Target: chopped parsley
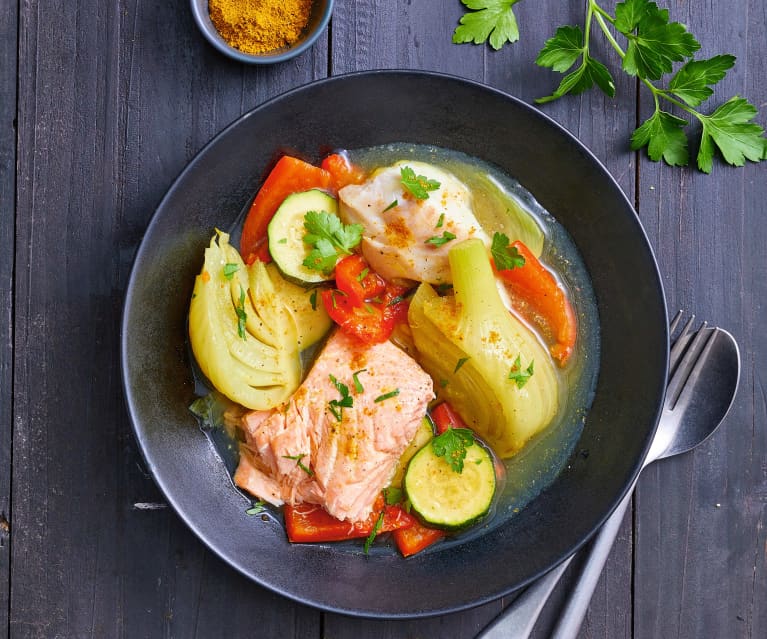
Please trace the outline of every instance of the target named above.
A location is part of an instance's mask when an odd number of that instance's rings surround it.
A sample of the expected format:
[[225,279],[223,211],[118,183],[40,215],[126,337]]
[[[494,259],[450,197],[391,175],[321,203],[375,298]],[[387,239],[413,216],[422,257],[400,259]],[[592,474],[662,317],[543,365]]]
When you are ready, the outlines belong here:
[[309,299],[312,309],[316,311],[317,309],[317,288],[313,289],[310,295]]
[[403,490],[400,488],[395,486],[391,486],[384,489],[383,492],[384,498],[387,505],[395,505],[401,502],[403,498]]
[[314,472],[308,467],[302,463],[302,459],[307,456],[304,454],[300,454],[298,455],[283,455],[283,458],[297,461],[296,462],[296,466],[306,473],[310,477],[314,476]]
[[432,440],[432,448],[435,454],[439,457],[444,457],[446,461],[456,473],[462,473],[467,452],[467,448],[475,443],[473,432],[469,429],[465,428],[461,428],[455,429],[449,426],[446,431]]
[[423,200],[428,199],[430,191],[434,191],[440,187],[440,183],[435,180],[429,179],[425,176],[421,175],[416,175],[414,170],[408,166],[403,166],[400,171],[401,177],[401,183],[403,187],[413,195],[416,199]]
[[247,515],[252,516],[260,513],[264,511],[265,507],[265,502],[259,500],[259,501],[252,503],[250,508],[245,511]]
[[435,228],[440,228],[442,227],[444,223],[445,215],[444,213],[441,213],[435,226]]
[[400,391],[398,388],[392,391],[381,395],[375,398],[374,401],[375,403],[379,403],[391,398],[395,397],[399,395]]
[[236,263],[226,263],[223,268],[223,275],[227,280],[231,280],[236,272],[239,270],[239,265]]
[[369,274],[370,270],[367,266],[357,275],[356,279],[358,282],[362,282],[367,276]]
[[386,212],[392,209],[397,206],[398,206],[398,201],[399,200],[395,199],[381,212]]
[[384,516],[383,510],[379,515],[379,516],[370,534],[367,538],[365,542],[363,550],[366,555],[379,532],[383,524]]
[[406,298],[402,297],[404,296],[398,295],[394,297],[387,303],[387,307],[393,306],[401,302]]
[[340,394],[341,395],[340,399],[329,400],[328,408],[338,422],[342,421],[343,415],[343,408],[351,408],[353,405],[353,399],[349,392],[348,386],[340,382],[334,375],[330,374],[329,378]]
[[508,379],[515,381],[518,388],[522,388],[532,376],[534,372],[534,360],[532,360],[526,369],[522,370],[521,355],[518,355],[511,368]]
[[510,245],[509,239],[504,233],[495,232],[493,238],[491,248],[491,252],[496,268],[501,271],[521,267],[525,265],[525,260],[516,247]]
[[448,231],[443,231],[442,236],[433,236],[424,241],[426,244],[430,244],[436,247],[440,247],[449,242],[456,239],[456,235]]
[[364,388],[362,384],[359,379],[359,374],[367,371],[367,369],[362,369],[355,372],[352,377],[356,393],[360,393],[364,392]]
[[458,372],[463,365],[471,358],[469,357],[464,357],[459,359],[454,369],[454,374]]
[[245,311],[245,300],[246,296],[245,291],[241,286],[240,291],[239,304],[235,306],[235,310],[238,321],[238,336],[244,340],[247,339],[246,325],[247,319],[247,315]]

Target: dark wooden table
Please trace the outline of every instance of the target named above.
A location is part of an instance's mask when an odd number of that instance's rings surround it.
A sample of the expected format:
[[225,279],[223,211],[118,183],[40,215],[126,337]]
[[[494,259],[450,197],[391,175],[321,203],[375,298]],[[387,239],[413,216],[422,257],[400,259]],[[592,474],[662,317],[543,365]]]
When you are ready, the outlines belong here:
[[[286,600],[246,580],[211,554],[166,505],[142,464],[123,403],[118,352],[120,309],[132,259],[155,206],[176,175],[209,138],[241,114],[282,91],[328,75],[373,68],[416,68],[443,71],[478,80],[530,101],[551,91],[558,78],[533,63],[537,51],[556,25],[582,23],[583,1],[529,0],[517,5],[523,39],[497,53],[484,46],[451,45],[451,33],[462,11],[458,0],[337,0],[331,26],[313,49],[292,62],[269,68],[248,68],[221,56],[197,33],[186,1],[9,0],[0,11],[0,331],[0,628],[13,637],[325,637],[332,639],[371,637],[471,637],[509,602],[500,601],[463,613],[415,621],[373,621],[328,614]],[[646,473],[584,623],[581,637],[720,638],[767,637],[767,424],[764,368],[767,363],[767,163],[734,170],[717,161],[711,176],[654,163],[628,149],[628,134],[650,107],[650,96],[619,71],[616,100],[591,92],[543,108],[596,152],[635,203],[657,255],[671,309],[686,308],[733,332],[742,346],[743,374],[737,403],[717,435],[690,455],[653,465]],[[717,90],[715,104],[738,92],[761,107],[760,124],[767,124],[767,6],[763,0],[734,0],[716,3],[659,0],[703,42],[702,56],[733,52],[739,63]],[[567,588],[567,580],[558,589],[536,636],[545,637]]]

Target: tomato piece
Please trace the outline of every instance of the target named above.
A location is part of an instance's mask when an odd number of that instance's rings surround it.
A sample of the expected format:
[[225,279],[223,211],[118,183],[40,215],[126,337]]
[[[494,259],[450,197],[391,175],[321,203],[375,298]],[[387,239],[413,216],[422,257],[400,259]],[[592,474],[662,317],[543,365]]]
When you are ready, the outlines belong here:
[[374,529],[381,513],[385,515],[378,533],[388,532],[415,525],[418,521],[398,505],[385,505],[383,497],[379,496],[370,516],[364,521],[352,523],[339,520],[333,517],[319,505],[311,504],[288,505],[283,508],[288,539],[293,543],[310,542],[323,542],[338,541],[369,536]]
[[407,557],[417,553],[441,539],[445,537],[446,533],[444,531],[427,527],[417,521],[414,525],[394,530],[393,537],[398,548],[403,557]]
[[525,259],[525,266],[498,271],[501,277],[511,290],[512,298],[516,297],[524,303],[520,305],[515,304],[515,308],[528,319],[538,324],[553,342],[550,346],[550,353],[563,366],[573,352],[577,334],[577,324],[574,310],[564,290],[552,274],[521,241],[516,241],[511,244]]
[[434,422],[437,433],[441,434],[450,428],[456,429],[463,428],[468,428],[464,421],[448,402],[442,402],[435,407],[431,412],[431,417]]
[[252,264],[257,258],[269,262],[268,253],[264,249],[267,239],[267,231],[269,223],[280,205],[288,195],[316,188],[327,190],[331,188],[333,179],[329,172],[294,157],[285,155],[280,159],[269,174],[256,195],[243,225],[239,251],[247,264]]
[[336,287],[346,294],[355,304],[360,305],[369,300],[384,293],[386,286],[385,280],[371,270],[363,257],[353,253],[343,258],[336,263],[335,270]]
[[379,304],[371,303],[356,304],[350,297],[341,291],[324,289],[321,293],[322,300],[326,310],[333,321],[339,325],[344,332],[354,335],[362,341],[369,344],[382,343],[388,339],[393,329],[393,320],[386,318]]
[[366,178],[366,172],[351,163],[346,155],[337,153],[328,156],[321,162],[321,168],[331,174],[334,187],[336,191],[341,188],[350,184],[360,184],[364,182]]

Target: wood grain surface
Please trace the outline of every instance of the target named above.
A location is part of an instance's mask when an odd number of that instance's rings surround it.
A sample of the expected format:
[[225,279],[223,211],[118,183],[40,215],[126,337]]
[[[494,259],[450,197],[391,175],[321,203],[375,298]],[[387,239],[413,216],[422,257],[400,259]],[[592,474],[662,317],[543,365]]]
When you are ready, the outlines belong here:
[[[0,341],[0,632],[12,637],[235,637],[351,639],[356,638],[471,638],[509,602],[500,600],[463,613],[412,621],[365,620],[324,613],[290,601],[249,582],[209,552],[166,505],[142,463],[122,400],[118,326],[131,262],[156,204],[184,165],[218,131],[249,109],[288,89],[330,75],[375,68],[409,68],[442,71],[486,83],[529,101],[553,90],[560,77],[533,64],[538,50],[557,25],[582,23],[583,1],[527,0],[516,5],[522,40],[497,52],[485,46],[451,45],[451,34],[463,11],[459,0],[336,0],[331,26],[313,48],[295,60],[268,68],[247,67],[225,58],[204,41],[193,22],[187,1],[9,0],[0,11]],[[651,111],[651,97],[620,71],[612,54],[595,38],[618,82],[616,100],[591,91],[541,108],[591,147],[635,204],[656,253],[670,308],[686,308],[731,331],[742,345],[743,373],[736,405],[716,436],[692,453],[648,468],[580,632],[581,638],[754,638],[767,636],[767,412],[765,394],[767,267],[767,163],[735,169],[716,161],[711,176],[655,163],[628,149],[629,132]],[[712,105],[738,92],[761,108],[760,124],[767,125],[767,9],[763,0],[733,0],[719,3],[659,0],[677,21],[685,22],[702,43],[701,57],[733,52],[739,61],[715,94]],[[534,636],[547,637],[572,580],[568,576],[556,590]]]

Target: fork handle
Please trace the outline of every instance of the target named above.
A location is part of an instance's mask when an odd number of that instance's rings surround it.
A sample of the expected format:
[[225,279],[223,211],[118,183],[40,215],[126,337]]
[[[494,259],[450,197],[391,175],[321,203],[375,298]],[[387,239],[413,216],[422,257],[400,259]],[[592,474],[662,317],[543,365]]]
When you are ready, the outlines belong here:
[[633,495],[633,486],[616,508],[595,537],[587,551],[587,557],[581,566],[581,570],[574,587],[566,602],[562,613],[550,639],[573,639],[577,637],[594,592],[606,562],[622,524],[624,516]]
[[520,639],[529,637],[541,612],[551,593],[575,555],[573,555],[541,577],[529,587],[477,635],[475,639],[507,639],[511,638]]

